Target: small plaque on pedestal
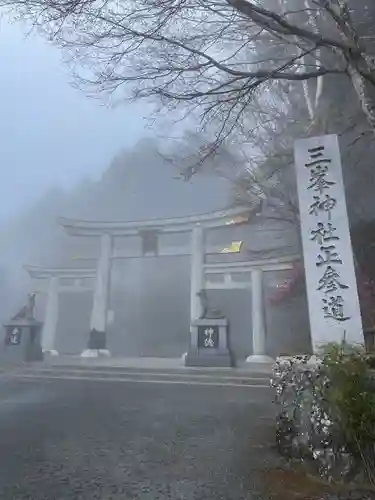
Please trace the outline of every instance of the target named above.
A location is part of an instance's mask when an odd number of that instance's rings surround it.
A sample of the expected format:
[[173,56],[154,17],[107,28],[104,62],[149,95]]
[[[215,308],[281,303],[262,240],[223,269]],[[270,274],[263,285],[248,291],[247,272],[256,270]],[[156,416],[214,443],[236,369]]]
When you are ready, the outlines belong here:
[[217,349],[219,348],[219,325],[211,325],[207,326],[203,325],[198,325],[198,348]]
[[11,361],[43,361],[43,354],[40,342],[40,335],[43,324],[33,319],[22,319],[13,319],[4,325],[5,330],[4,347],[2,354],[5,359]]
[[21,327],[17,326],[6,326],[6,328],[5,345],[9,346],[20,345],[21,343],[22,330]]
[[215,318],[211,319],[206,318],[195,321],[191,326],[191,338],[189,350],[185,358],[185,366],[229,367],[234,366],[234,360],[229,348],[228,335],[228,321],[224,318]]
[[35,299],[36,293],[31,293],[28,296],[26,305],[21,308],[16,315],[13,316],[10,321],[3,325],[5,329],[4,349],[2,351],[3,360],[18,362],[23,361],[43,361],[43,354],[41,346],[41,335],[42,323],[34,319]]

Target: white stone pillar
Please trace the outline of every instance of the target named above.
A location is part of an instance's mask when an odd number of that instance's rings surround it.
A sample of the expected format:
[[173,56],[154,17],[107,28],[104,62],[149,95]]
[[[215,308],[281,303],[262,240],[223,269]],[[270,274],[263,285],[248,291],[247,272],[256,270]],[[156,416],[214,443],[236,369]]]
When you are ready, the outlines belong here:
[[252,330],[253,352],[247,359],[246,362],[263,363],[269,363],[273,362],[272,358],[266,355],[266,341],[265,316],[263,294],[263,273],[261,269],[253,269],[251,272],[251,281],[252,289],[251,287],[252,299]]
[[200,318],[202,312],[201,301],[197,294],[204,288],[204,256],[205,252],[204,243],[204,234],[203,227],[198,224],[192,229],[191,242],[191,270],[190,293],[190,321],[193,322]]
[[[192,328],[191,326],[193,322],[199,319],[202,313],[202,308],[200,299],[197,294],[204,288],[204,266],[203,268],[205,253],[205,247],[203,227],[199,223],[192,229],[191,240],[191,266],[190,289],[190,332],[191,334],[190,345],[197,345],[197,338],[193,338],[197,333],[196,329]],[[182,359],[185,364],[186,352],[182,354]]]
[[88,348],[80,356],[87,357],[95,357],[99,355],[111,355],[107,349],[106,344],[107,315],[109,300],[110,288],[111,270],[112,244],[113,242],[110,234],[102,234],[100,241],[100,255],[98,260],[92,311],[90,323],[90,338]]
[[49,280],[48,294],[45,317],[41,338],[42,349],[44,353],[52,355],[58,355],[55,345],[59,308],[59,277],[51,277]]

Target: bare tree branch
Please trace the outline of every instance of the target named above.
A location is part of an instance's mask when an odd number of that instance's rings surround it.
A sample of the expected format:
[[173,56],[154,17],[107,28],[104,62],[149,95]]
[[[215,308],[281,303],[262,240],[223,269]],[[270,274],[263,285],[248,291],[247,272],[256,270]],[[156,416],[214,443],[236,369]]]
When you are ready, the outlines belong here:
[[[310,104],[310,116],[323,95],[322,77],[348,78],[352,83],[354,93],[371,127],[375,131],[375,58],[368,38],[374,33],[365,30],[356,13],[354,0],[339,3],[335,0],[311,0],[305,3],[298,0],[262,0],[132,0],[121,2],[115,0],[0,0],[0,5],[20,16],[29,19],[51,39],[65,49],[79,85],[89,93],[106,92],[114,99],[139,98],[158,99],[164,109],[186,115],[187,106],[201,122],[203,127],[212,128],[212,123],[217,123],[217,144],[244,127],[251,104],[259,93],[271,99],[275,88],[285,82],[287,91],[294,91],[293,82],[303,82],[305,93]],[[367,9],[366,16],[375,16],[374,10]],[[310,99],[311,90],[315,88],[315,99]],[[212,144],[207,150],[212,152]]]

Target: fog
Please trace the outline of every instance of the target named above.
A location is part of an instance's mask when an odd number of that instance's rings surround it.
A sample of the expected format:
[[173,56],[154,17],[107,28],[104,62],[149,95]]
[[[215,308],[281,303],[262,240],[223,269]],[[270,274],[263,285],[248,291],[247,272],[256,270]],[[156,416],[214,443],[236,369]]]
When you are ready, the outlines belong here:
[[[21,26],[3,24],[1,30],[2,48],[0,55],[4,76],[0,81],[2,104],[1,134],[3,147],[0,217],[1,295],[0,319],[4,321],[23,304],[27,293],[36,287],[22,267],[26,264],[54,266],[95,266],[95,261],[76,261],[74,257],[97,256],[99,242],[94,239],[68,238],[57,224],[58,217],[64,216],[89,220],[135,220],[197,214],[230,207],[233,202],[233,186],[226,180],[211,172],[194,176],[189,183],[178,178],[178,168],[160,156],[157,137],[158,126],[149,127],[150,105],[140,103],[112,108],[103,100],[89,98],[69,85],[70,76],[60,57],[59,51],[34,34],[24,37]],[[108,344],[113,354],[178,356],[185,351],[189,341],[189,260],[186,256],[169,259],[118,261],[113,265],[112,278],[111,308],[115,314],[114,324],[110,326]],[[63,353],[77,353],[85,348],[89,332],[89,319],[92,306],[92,292],[79,295],[61,294],[57,347]],[[210,301],[230,318],[234,337],[233,348],[242,355],[251,353],[251,316],[249,311],[250,291],[234,290],[210,292]],[[289,325],[283,338],[284,345],[303,350],[308,343],[305,300],[302,296],[301,315],[293,314],[294,302],[288,311],[269,312],[267,321],[275,336],[270,337],[268,351],[277,353],[281,342],[277,337],[280,318]],[[212,239],[226,246],[234,239],[244,239],[254,251],[262,251],[264,246],[291,253],[298,247],[298,241],[284,228],[265,241],[242,229],[236,232],[225,230]],[[39,319],[43,320],[46,296],[38,294],[37,311]],[[306,333],[296,344],[294,336],[302,328]],[[271,279],[269,292],[284,275]],[[268,232],[261,228],[262,235]]]
[[61,59],[61,53],[36,34],[30,33],[25,37],[25,27],[21,24],[9,24],[3,17],[0,32],[1,47],[0,60],[3,73],[0,82],[1,108],[1,120],[0,129],[2,146],[0,196],[0,225],[2,285],[1,290],[2,302],[0,315],[2,319],[14,309],[20,306],[31,286],[30,281],[22,268],[23,264],[32,260],[43,264],[44,257],[51,263],[54,259],[53,248],[48,246],[58,228],[55,219],[62,214],[65,197],[69,191],[79,190],[83,193],[82,182],[99,179],[113,157],[122,149],[131,146],[149,133],[144,117],[149,111],[145,105],[131,105],[116,109],[110,108],[104,100],[91,99],[70,85],[71,77]]
[[60,51],[35,34],[24,35],[26,28],[20,24],[9,24],[3,18],[0,33],[1,46],[0,57],[2,76],[0,80],[1,114],[0,131],[2,147],[1,167],[2,179],[0,186],[0,222],[18,213],[52,186],[71,188],[84,176],[98,178],[113,156],[124,147],[130,146],[150,132],[144,119],[150,111],[145,104],[125,105],[120,108],[110,108],[104,99],[91,99],[70,85],[71,78],[68,68],[62,63]]

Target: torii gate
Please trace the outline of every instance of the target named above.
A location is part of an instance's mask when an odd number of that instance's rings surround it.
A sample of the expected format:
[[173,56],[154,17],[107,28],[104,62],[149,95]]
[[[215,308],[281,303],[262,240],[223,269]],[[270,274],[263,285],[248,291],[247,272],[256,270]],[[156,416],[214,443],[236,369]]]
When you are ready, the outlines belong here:
[[[252,288],[252,345],[252,353],[246,360],[254,362],[267,362],[271,360],[265,353],[265,334],[263,292],[263,271],[293,269],[293,263],[300,258],[295,255],[277,259],[255,261],[207,264],[204,255],[224,253],[222,247],[205,247],[205,230],[248,222],[251,212],[248,207],[237,207],[237,208],[200,215],[176,218],[126,222],[101,222],[60,219],[60,223],[67,233],[73,236],[100,237],[100,250],[96,272],[90,269],[91,277],[96,276],[94,298],[90,324],[91,334],[88,348],[81,355],[85,357],[96,356],[101,352],[109,354],[106,348],[106,330],[108,315],[108,306],[110,286],[111,262],[114,259],[140,258],[150,256],[158,256],[191,255],[190,312],[191,323],[199,319],[202,313],[202,307],[198,293],[204,289],[221,289]],[[191,248],[179,247],[171,247],[159,248],[158,234],[167,233],[182,233],[191,232]],[[139,236],[144,246],[140,251],[126,251],[121,253],[114,248],[115,237],[128,237]],[[248,274],[248,281],[236,281],[233,277],[233,273]],[[218,282],[209,279],[212,274],[223,276],[223,280]],[[73,269],[83,273],[88,270],[80,269]],[[92,345],[95,336],[96,346]],[[63,271],[72,273],[72,269]]]
[[[41,339],[41,343],[43,352],[53,355],[58,355],[55,344],[59,310],[59,292],[71,292],[76,293],[90,291],[94,290],[94,286],[87,286],[83,285],[82,280],[87,279],[96,279],[96,269],[86,269],[43,267],[29,265],[25,265],[24,268],[32,278],[39,280],[48,280],[48,287],[37,288],[36,292],[43,293],[47,293],[47,300],[46,309]],[[68,284],[60,282],[64,279],[72,282]]]

